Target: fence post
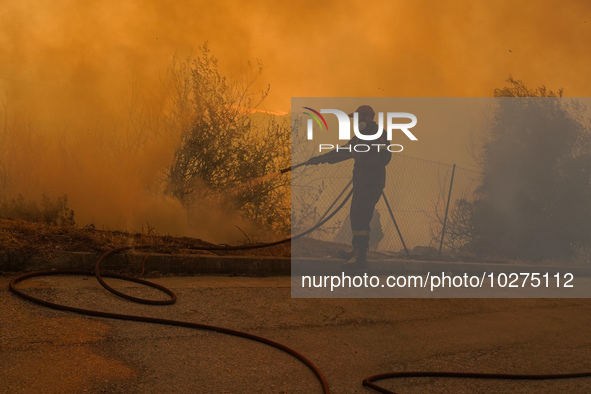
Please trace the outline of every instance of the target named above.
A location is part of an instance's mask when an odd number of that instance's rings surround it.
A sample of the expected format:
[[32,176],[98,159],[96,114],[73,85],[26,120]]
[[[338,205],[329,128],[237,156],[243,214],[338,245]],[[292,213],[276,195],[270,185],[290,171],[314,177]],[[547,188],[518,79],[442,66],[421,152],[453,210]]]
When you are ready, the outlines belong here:
[[447,202],[444,219],[442,230],[442,232],[439,249],[439,255],[441,255],[443,242],[445,234],[446,225],[448,214],[453,184],[455,172],[456,164],[453,164],[451,178],[449,189]]
[[382,190],[382,196],[392,219],[400,239],[404,248],[406,255],[409,256],[409,252],[407,248],[402,235],[396,221],[389,203],[384,192]]

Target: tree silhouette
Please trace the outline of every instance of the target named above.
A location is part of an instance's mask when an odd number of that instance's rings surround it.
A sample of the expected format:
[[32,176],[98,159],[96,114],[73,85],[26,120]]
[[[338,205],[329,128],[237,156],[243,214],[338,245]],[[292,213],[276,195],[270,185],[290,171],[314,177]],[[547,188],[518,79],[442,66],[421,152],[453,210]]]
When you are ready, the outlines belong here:
[[202,203],[209,197],[223,200],[246,217],[269,228],[289,228],[289,205],[288,177],[282,177],[249,185],[250,180],[290,165],[289,150],[290,128],[288,122],[263,113],[257,113],[256,109],[268,95],[269,87],[258,92],[253,87],[263,71],[260,63],[236,80],[230,80],[221,74],[217,61],[205,43],[198,58],[174,65],[172,72],[175,92],[173,114],[181,128],[180,144],[167,174],[168,181],[167,192],[189,207],[196,202]]
[[529,89],[520,81],[509,77],[507,87],[495,90],[495,96],[499,98],[491,121],[490,134],[484,145],[480,160],[483,171],[482,183],[479,188],[472,217],[473,238],[472,249],[476,252],[505,257],[540,260],[545,259],[572,260],[580,251],[589,247],[591,238],[591,137],[587,121],[583,116],[584,109],[579,102],[562,98],[562,89],[555,93],[543,87],[533,90]]

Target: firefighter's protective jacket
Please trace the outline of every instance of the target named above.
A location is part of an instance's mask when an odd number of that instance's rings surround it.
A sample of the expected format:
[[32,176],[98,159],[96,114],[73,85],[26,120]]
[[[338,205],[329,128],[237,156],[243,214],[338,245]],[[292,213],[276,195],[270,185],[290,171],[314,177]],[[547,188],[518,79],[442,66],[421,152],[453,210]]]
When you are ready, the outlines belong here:
[[[383,131],[379,139],[371,141],[360,140],[356,135],[344,146],[339,147],[338,152],[336,149],[312,159],[315,164],[325,163],[334,164],[351,158],[355,159],[353,174],[353,184],[354,188],[363,187],[375,187],[383,189],[385,185],[386,172],[385,168],[391,159],[391,153],[387,148],[389,141]],[[364,134],[371,135],[376,134],[379,126],[373,121],[368,123],[363,131]],[[355,145],[360,144],[364,146],[359,149],[355,150]],[[368,146],[370,147],[369,151],[364,152]]]

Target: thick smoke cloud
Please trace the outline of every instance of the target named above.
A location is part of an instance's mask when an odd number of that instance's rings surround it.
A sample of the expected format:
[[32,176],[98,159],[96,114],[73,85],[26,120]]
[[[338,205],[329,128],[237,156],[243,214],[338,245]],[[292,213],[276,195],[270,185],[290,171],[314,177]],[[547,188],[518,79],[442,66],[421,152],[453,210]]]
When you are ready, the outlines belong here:
[[149,221],[163,232],[196,234],[188,227],[182,207],[159,193],[158,186],[175,147],[177,131],[168,129],[159,119],[165,111],[167,94],[166,73],[174,56],[183,60],[207,40],[222,68],[230,77],[238,77],[247,62],[259,58],[266,67],[260,85],[271,84],[271,93],[262,109],[288,112],[291,96],[489,96],[511,74],[533,86],[564,87],[567,96],[585,96],[591,92],[591,81],[587,72],[590,54],[585,47],[591,24],[588,2],[571,2],[567,8],[559,1],[532,2],[490,1],[483,2],[381,1],[276,2],[194,1],[103,1],[99,2],[7,0],[0,7],[0,161],[6,180],[4,194],[20,193],[33,199],[45,191],[55,196],[67,194],[80,222],[132,230]]

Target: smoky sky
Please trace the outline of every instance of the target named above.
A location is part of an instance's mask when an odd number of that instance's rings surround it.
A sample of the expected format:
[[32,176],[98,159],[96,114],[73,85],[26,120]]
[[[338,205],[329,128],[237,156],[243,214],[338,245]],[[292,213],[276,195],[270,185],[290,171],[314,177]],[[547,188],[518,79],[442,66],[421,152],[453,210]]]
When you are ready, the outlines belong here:
[[[171,206],[170,219],[179,216],[177,204],[157,196],[154,185],[174,153],[175,141],[151,122],[149,127],[138,121],[163,110],[161,103],[167,93],[165,79],[173,58],[182,59],[198,54],[198,49],[206,40],[223,73],[234,79],[245,73],[247,63],[261,61],[265,70],[253,88],[262,89],[269,83],[272,89],[262,108],[270,111],[289,112],[291,97],[393,97],[418,96],[491,97],[510,74],[531,86],[545,85],[552,89],[565,88],[565,96],[587,96],[591,91],[588,69],[591,53],[586,49],[591,27],[591,6],[588,2],[514,1],[302,1],[296,2],[262,1],[144,1],[4,0],[0,6],[0,87],[1,163],[10,181],[5,185],[11,192],[34,196],[46,191],[53,195],[67,194],[83,222],[125,223],[127,227],[145,222],[144,213],[157,211],[154,207]],[[464,145],[467,136],[449,136],[451,142]],[[135,149],[134,141],[144,141],[141,150]]]
[[229,74],[237,73],[248,60],[261,59],[266,68],[262,79],[273,88],[266,105],[270,109],[287,110],[291,96],[489,96],[510,74],[530,84],[564,88],[568,96],[586,96],[591,90],[587,69],[590,60],[585,38],[591,34],[591,6],[588,2],[526,1],[516,3],[511,1],[443,2],[421,1],[362,1],[288,2],[266,1],[243,2],[227,1],[116,1],[84,2],[69,0],[45,1],[9,0],[0,5],[0,76],[5,92],[13,101],[37,99],[44,111],[52,111],[47,101],[73,101],[76,108],[117,103],[123,87],[128,88],[134,78],[144,85],[153,84],[165,71],[173,55],[184,57],[191,54],[205,41],[209,41],[212,50]]

